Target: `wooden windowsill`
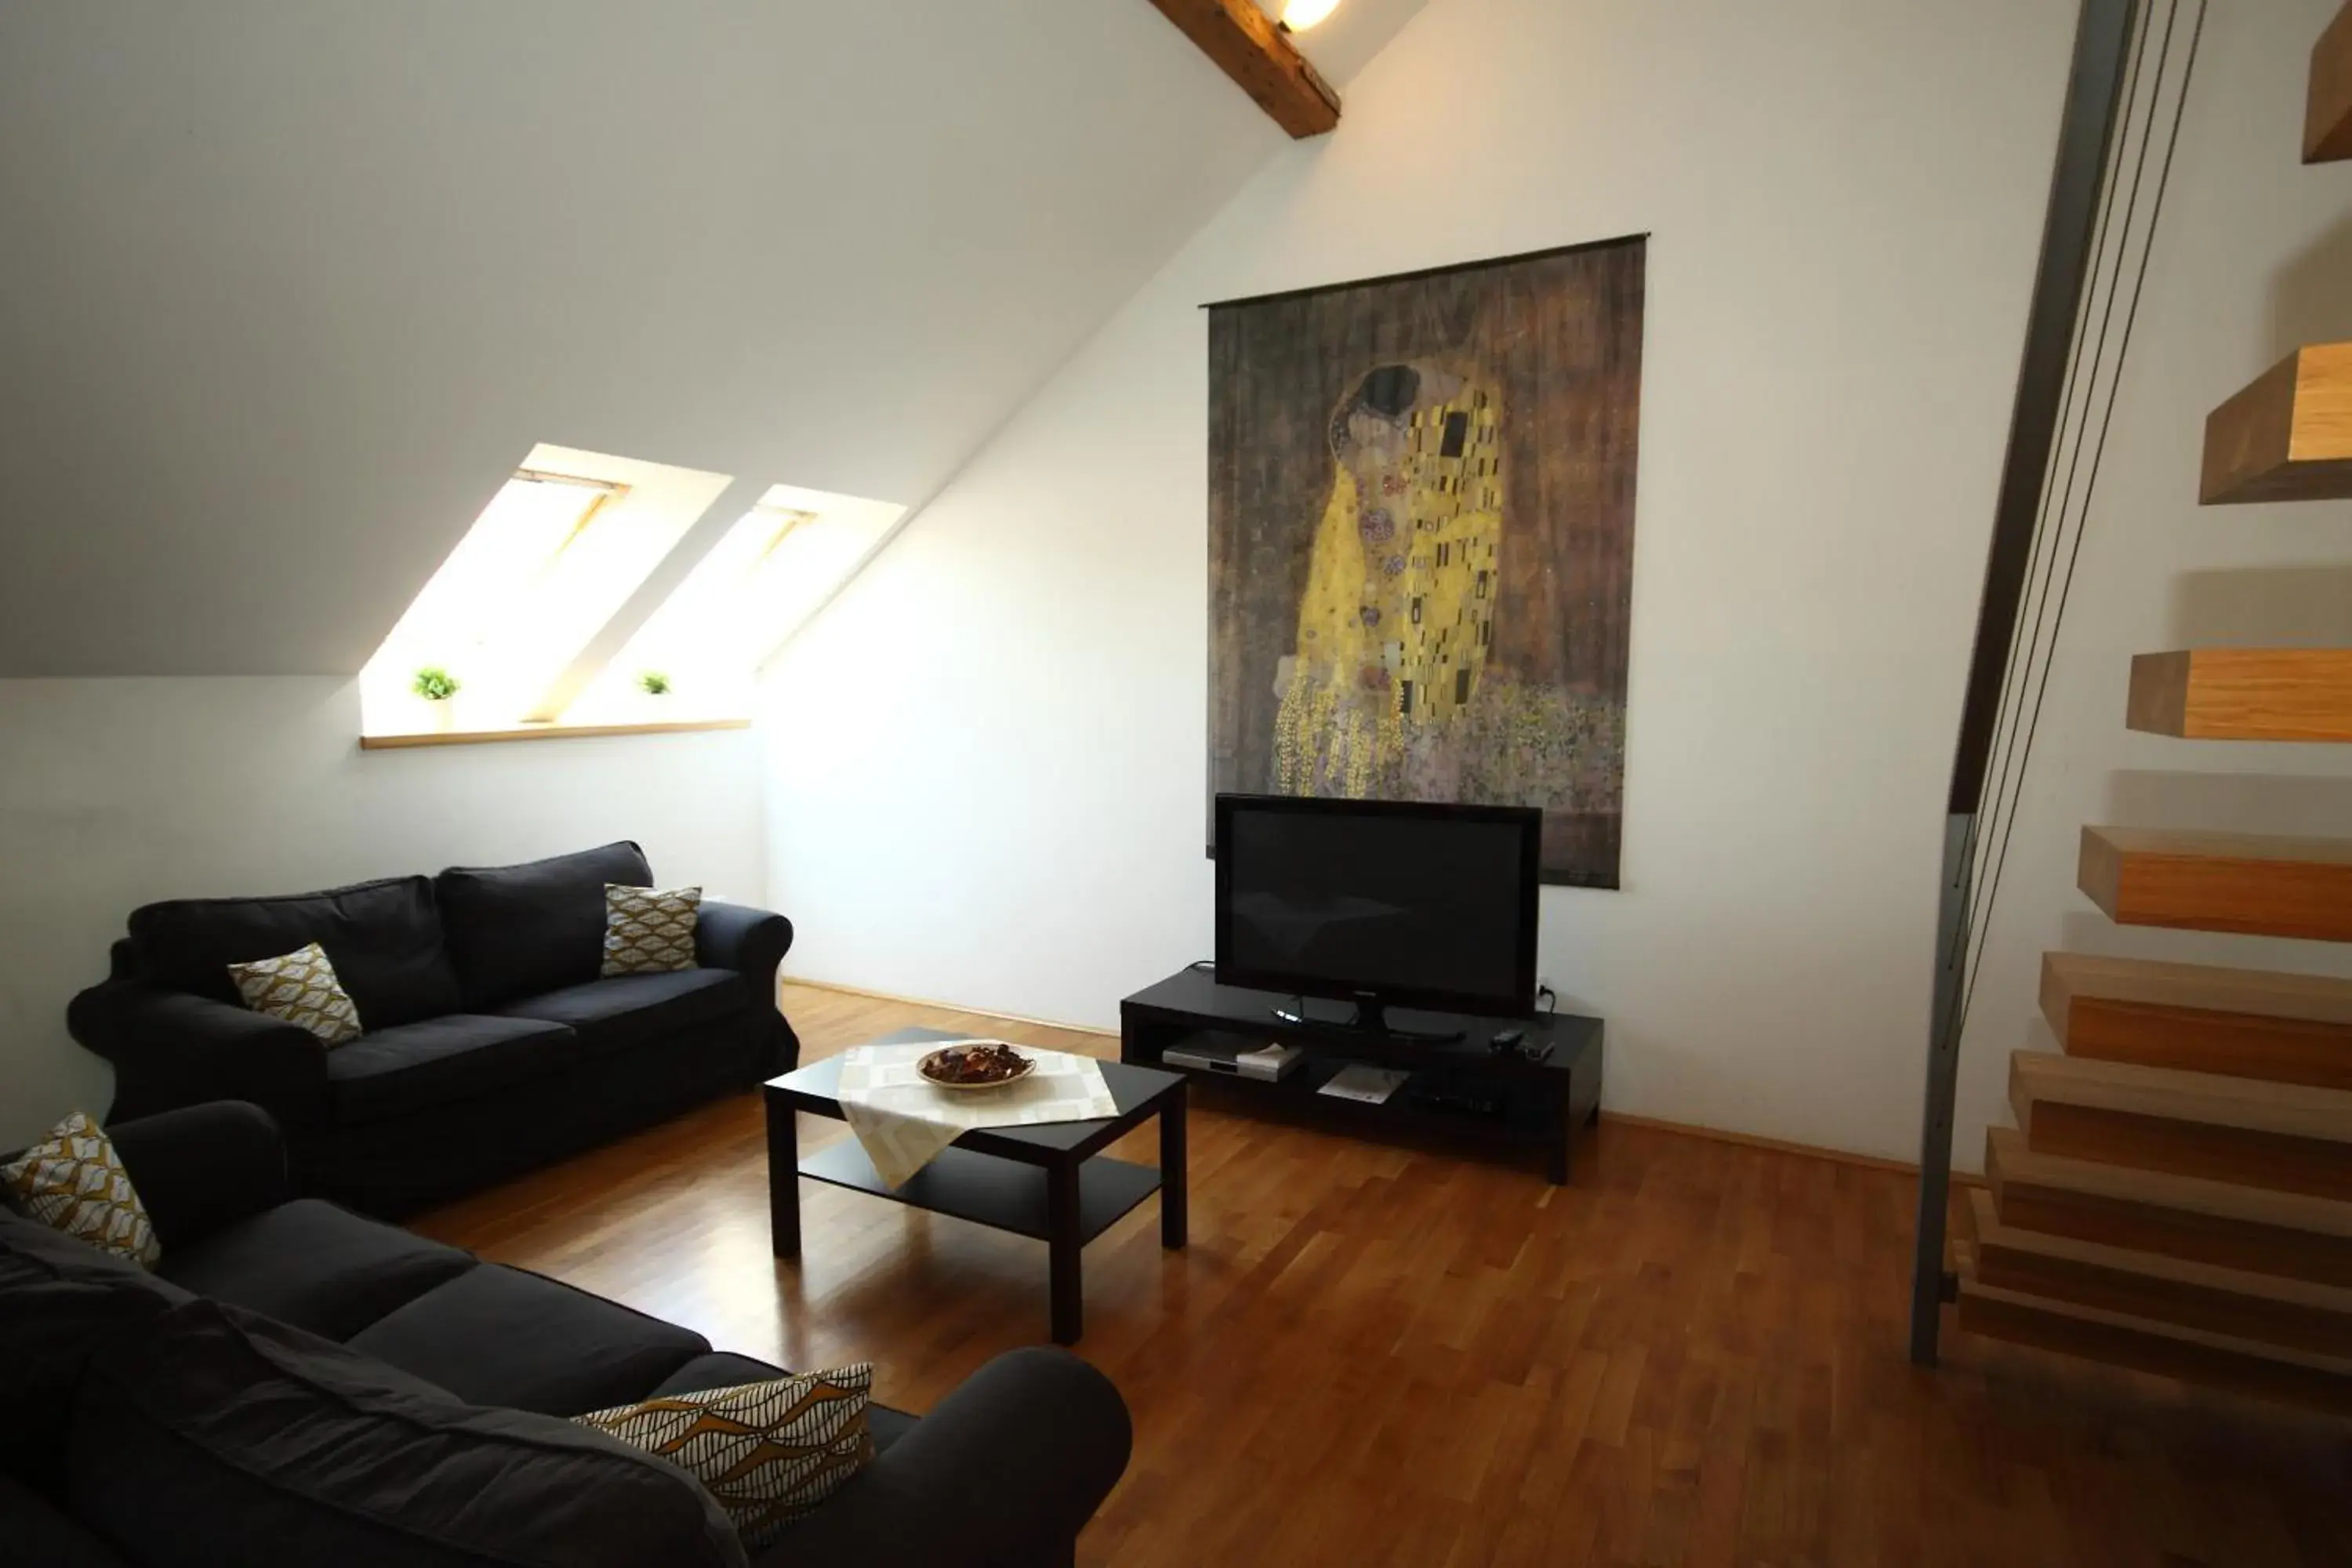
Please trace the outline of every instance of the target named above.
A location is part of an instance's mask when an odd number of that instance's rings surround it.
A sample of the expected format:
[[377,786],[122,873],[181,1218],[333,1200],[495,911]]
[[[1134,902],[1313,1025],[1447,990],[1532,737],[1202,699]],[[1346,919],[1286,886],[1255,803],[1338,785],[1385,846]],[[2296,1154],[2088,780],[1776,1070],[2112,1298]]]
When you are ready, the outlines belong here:
[[362,750],[476,744],[573,738],[591,738],[740,730],[750,728],[751,720],[738,718],[596,725],[548,723],[493,730],[442,731],[363,735],[359,742]]

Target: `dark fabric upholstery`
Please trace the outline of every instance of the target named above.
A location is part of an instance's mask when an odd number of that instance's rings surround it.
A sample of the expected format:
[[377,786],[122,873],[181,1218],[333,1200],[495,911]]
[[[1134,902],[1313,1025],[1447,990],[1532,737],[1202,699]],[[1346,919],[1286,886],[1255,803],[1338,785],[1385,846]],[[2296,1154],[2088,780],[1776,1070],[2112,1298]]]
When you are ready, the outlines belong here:
[[707,899],[699,907],[697,926],[697,963],[705,967],[731,969],[744,975],[756,996],[772,998],[775,975],[793,942],[794,931],[791,921],[782,914]]
[[328,1052],[327,1068],[334,1121],[340,1126],[407,1115],[561,1070],[577,1058],[579,1039],[560,1024],[531,1018],[453,1014],[366,1034]]
[[505,1016],[543,1020],[569,1026],[579,1034],[582,1048],[596,1054],[633,1047],[688,1026],[740,1016],[751,999],[742,976],[729,969],[698,968],[679,971],[603,978],[512,1004],[501,1011]]
[[740,1092],[772,1073],[739,1017],[665,1037],[635,1050],[593,1057],[582,1052],[565,1070],[443,1105],[415,1116],[322,1129],[298,1142],[298,1167],[309,1172],[313,1188],[365,1213],[390,1219],[408,1215],[667,1119],[722,1094]]
[[990,1361],[813,1513],[789,1526],[782,1539],[755,1561],[762,1565],[854,1563],[864,1568],[923,1568],[932,1564],[1041,1565],[1068,1563],[1075,1538],[1125,1468],[1133,1436],[1125,1405],[1110,1382],[1085,1361],[1065,1352],[1039,1347],[1011,1352]]
[[[184,1292],[154,1278],[124,1258],[103,1252],[38,1222],[0,1208],[0,1473],[14,1474],[53,1497],[63,1489],[62,1452],[56,1441],[59,1414],[66,1408],[89,1356],[111,1336],[190,1299]],[[9,1561],[0,1536],[0,1562]]]
[[[145,1568],[313,1561],[351,1568],[495,1560],[403,1533],[392,1547],[367,1534],[336,1535],[305,1500],[333,1482],[373,1485],[395,1473],[404,1526],[457,1497],[485,1496],[495,1506],[468,1519],[544,1523],[595,1490],[630,1498],[631,1529],[649,1524],[633,1479],[567,1482],[527,1509],[507,1510],[506,1472],[519,1467],[543,1479],[536,1454],[506,1452],[488,1472],[435,1445],[453,1436],[432,1419],[406,1427],[415,1445],[337,1426],[371,1401],[408,1399],[446,1414],[457,1382],[560,1381],[613,1365],[621,1373],[547,1400],[584,1409],[635,1402],[656,1392],[764,1380],[778,1370],[745,1357],[717,1355],[697,1336],[542,1279],[483,1264],[408,1303],[397,1336],[377,1324],[359,1338],[409,1339],[420,1350],[407,1373],[355,1353],[301,1376],[306,1359],[333,1347],[191,1298],[173,1285],[21,1216],[0,1215],[0,1391],[10,1376],[52,1379],[30,1394],[47,1422],[25,1424],[52,1451],[58,1410],[72,1408],[73,1474],[43,1479],[0,1457],[22,1486],[0,1485],[0,1563],[40,1547],[33,1560],[121,1568],[113,1551]],[[880,1457],[760,1560],[772,1568],[1034,1568],[1069,1563],[1076,1534],[1123,1468],[1130,1436],[1123,1405],[1106,1379],[1066,1352],[1030,1349],[992,1361],[920,1421],[876,1406],[869,1417]],[[268,1164],[249,1146],[267,1131],[250,1111],[224,1107],[224,1114],[170,1117],[162,1134],[131,1123],[109,1130],[124,1151],[173,1148],[149,1173],[175,1181],[205,1170],[205,1147],[216,1143],[232,1181],[200,1205],[152,1197],[170,1213],[224,1212]],[[585,1430],[510,1411],[490,1413],[496,1440],[604,1441]],[[96,1345],[66,1335],[111,1297],[149,1294],[155,1304],[118,1306]],[[621,1561],[695,1563],[692,1553],[645,1552],[634,1538],[620,1543]],[[87,1548],[58,1501],[77,1501],[80,1525],[113,1539],[112,1549]],[[603,1563],[590,1554],[498,1557],[497,1563]],[[59,1284],[78,1293],[48,1298],[70,1321],[46,1314],[33,1293]],[[497,1288],[468,1300],[465,1287],[487,1275]],[[362,1512],[339,1508],[334,1519],[374,1528]],[[192,1329],[186,1304],[216,1315]],[[226,1225],[212,1238],[260,1236]],[[366,1224],[346,1214],[331,1223],[345,1231]],[[167,1317],[179,1339],[157,1345]],[[317,1245],[289,1229],[289,1247]]]
[[233,1004],[132,980],[112,979],[77,995],[68,1008],[68,1027],[79,1041],[115,1067],[116,1091],[110,1121],[126,1121],[224,1098],[259,1104],[287,1130],[317,1125],[327,1119],[326,1048],[318,1037],[296,1026]]
[[226,1100],[183,1108],[114,1125],[107,1129],[127,1174],[141,1196],[166,1254],[197,1242],[229,1225],[270,1209],[292,1196],[286,1148],[277,1124],[267,1112],[251,1103]]
[[[650,869],[635,844],[623,844],[508,868],[451,868],[436,885],[432,903],[457,995],[472,986],[493,1004],[393,1024],[361,998],[364,1036],[331,1052],[304,1030],[228,1002],[226,973],[207,953],[183,990],[159,977],[146,941],[118,941],[110,978],[76,997],[68,1013],[75,1037],[115,1065],[115,1121],[227,1098],[253,1102],[286,1132],[296,1186],[385,1218],[406,1215],[599,1144],[792,1068],[799,1043],[774,1004],[773,975],[793,938],[791,921],[765,911],[706,902],[698,923],[698,972],[623,979],[624,990],[599,990],[605,883],[651,884]],[[241,921],[263,924],[289,910],[310,914],[414,896],[417,879],[291,899],[206,900],[148,906],[137,918],[141,931],[179,953]],[[520,1019],[560,1032],[558,1016],[579,1018],[580,1030],[524,1038]],[[509,1030],[488,1049],[485,1029]]]
[[775,980],[782,962],[791,948],[794,933],[792,922],[782,915],[727,903],[706,900],[700,907],[697,928],[698,963],[705,967],[731,969],[744,977],[751,1005],[746,1022],[757,1042],[756,1049],[768,1065],[759,1077],[764,1078],[793,1070],[798,1064],[799,1042],[784,1016],[776,1008]]
[[75,1398],[69,1443],[72,1509],[128,1555],[149,1563],[319,1563],[342,1568],[473,1568],[503,1563],[738,1568],[744,1557],[732,1529],[707,1492],[678,1469],[569,1422],[474,1407],[327,1342],[213,1302],[196,1301],[174,1310],[94,1356]]
[[[646,1398],[698,1393],[771,1381],[792,1375],[786,1371],[746,1356],[720,1352],[697,1357],[640,1397]],[[867,1414],[869,1433],[877,1453],[885,1451],[917,1426],[917,1418],[901,1411],[869,1404]]]
[[637,1400],[711,1346],[699,1335],[539,1275],[496,1265],[482,1265],[419,1298],[350,1339],[352,1347],[449,1390],[462,1399],[565,1417]]
[[447,1281],[479,1266],[471,1255],[357,1215],[320,1199],[301,1199],[273,1207],[184,1248],[167,1247],[159,1273],[189,1291],[259,1313],[341,1342]]
[[0,1473],[0,1549],[11,1554],[0,1559],[12,1564],[66,1565],[69,1568],[131,1568],[111,1548],[61,1510],[52,1500],[37,1494],[29,1488]]
[[235,1005],[239,998],[226,965],[289,953],[316,941],[323,947],[366,1027],[373,1030],[458,1010],[457,979],[446,955],[433,882],[415,875],[302,895],[174,900],[145,906],[131,914],[128,930],[149,979],[173,988]]
[[489,1012],[519,999],[581,984],[597,977],[602,964],[605,884],[652,887],[650,868],[637,844],[623,841],[585,851],[513,866],[447,868],[435,880],[466,1007]]
[[172,1306],[186,1299],[189,1292],[117,1253],[108,1252],[0,1205],[0,1254],[20,1258],[51,1278],[68,1282],[150,1293]]

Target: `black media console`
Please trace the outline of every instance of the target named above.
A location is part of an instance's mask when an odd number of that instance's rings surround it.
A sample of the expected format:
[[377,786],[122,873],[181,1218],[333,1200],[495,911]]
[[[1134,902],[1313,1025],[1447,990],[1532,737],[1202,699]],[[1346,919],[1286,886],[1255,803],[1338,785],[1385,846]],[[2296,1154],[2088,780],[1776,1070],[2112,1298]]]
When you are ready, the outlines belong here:
[[[1387,1016],[1397,1036],[1351,1026],[1352,1005],[1220,985],[1207,970],[1189,969],[1123,1000],[1121,1060],[1130,1065],[1168,1068],[1227,1086],[1237,1098],[1306,1112],[1370,1137],[1390,1130],[1456,1138],[1517,1153],[1541,1152],[1551,1183],[1568,1182],[1575,1137],[1597,1115],[1601,1086],[1603,1026],[1599,1019],[1566,1014],[1508,1019],[1392,1008]],[[1250,1049],[1274,1043],[1300,1047],[1306,1059],[1280,1080],[1265,1081],[1162,1063],[1162,1052],[1178,1046]],[[1409,1068],[1413,1075],[1385,1103],[1370,1104],[1321,1094],[1320,1087],[1349,1064]],[[1549,1055],[1496,1054],[1488,1044],[1497,1032],[1523,1030],[1525,1051]]]

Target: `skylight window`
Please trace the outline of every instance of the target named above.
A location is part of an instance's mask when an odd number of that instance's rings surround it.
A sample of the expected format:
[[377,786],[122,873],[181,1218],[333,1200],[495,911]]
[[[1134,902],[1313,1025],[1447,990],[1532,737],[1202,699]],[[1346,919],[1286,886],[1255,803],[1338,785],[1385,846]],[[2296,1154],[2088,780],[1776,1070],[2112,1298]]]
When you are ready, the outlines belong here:
[[370,736],[502,730],[556,719],[549,705],[589,646],[730,481],[723,476],[542,446],[504,483],[369,663],[362,676],[362,731]]
[[901,506],[779,485],[733,525],[626,643],[566,716],[586,722],[617,721],[660,713],[684,719],[750,716],[759,668],[838,590],[905,511]]

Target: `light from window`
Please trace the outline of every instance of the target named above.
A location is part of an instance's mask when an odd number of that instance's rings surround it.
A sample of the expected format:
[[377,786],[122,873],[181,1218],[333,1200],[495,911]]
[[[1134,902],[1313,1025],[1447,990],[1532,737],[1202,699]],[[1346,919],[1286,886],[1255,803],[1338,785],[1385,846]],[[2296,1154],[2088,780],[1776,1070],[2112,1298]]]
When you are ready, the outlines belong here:
[[[779,485],[735,523],[620,651],[566,717],[588,723],[661,713],[693,719],[750,716],[758,670],[849,577],[906,510],[900,506]],[[645,678],[650,673],[668,689],[649,702]]]
[[[561,679],[729,481],[726,478],[542,446],[508,479],[400,620],[362,675],[363,729],[369,735],[446,727],[499,730],[551,715],[542,711]],[[416,691],[420,671],[443,671],[457,689],[446,702],[425,702]]]

